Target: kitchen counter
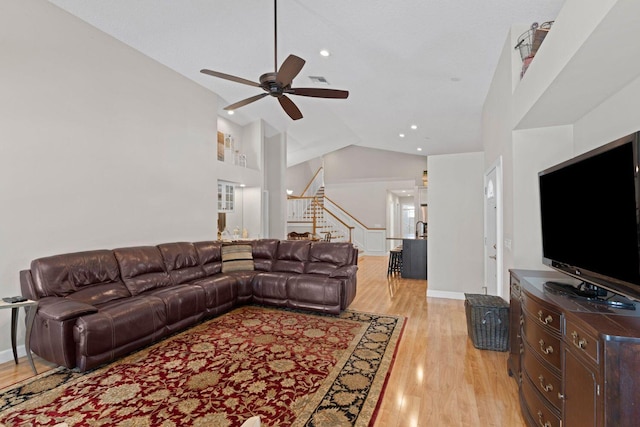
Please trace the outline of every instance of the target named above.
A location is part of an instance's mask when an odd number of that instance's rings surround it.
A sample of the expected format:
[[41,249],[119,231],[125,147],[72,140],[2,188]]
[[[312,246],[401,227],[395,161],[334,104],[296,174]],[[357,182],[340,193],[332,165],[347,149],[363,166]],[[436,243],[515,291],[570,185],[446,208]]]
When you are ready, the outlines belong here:
[[427,280],[427,238],[423,237],[413,238],[403,238],[402,263],[401,277],[408,278]]

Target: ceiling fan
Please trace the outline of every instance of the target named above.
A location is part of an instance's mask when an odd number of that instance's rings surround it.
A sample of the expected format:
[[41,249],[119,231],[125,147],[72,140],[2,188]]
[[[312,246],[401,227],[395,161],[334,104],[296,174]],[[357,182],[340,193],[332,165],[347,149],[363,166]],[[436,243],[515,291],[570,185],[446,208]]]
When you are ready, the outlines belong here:
[[277,98],[284,111],[294,120],[302,119],[303,115],[296,105],[287,95],[295,95],[311,97],[345,99],[349,96],[349,92],[344,90],[317,88],[291,88],[292,80],[298,75],[305,63],[304,59],[294,55],[289,55],[281,65],[278,70],[277,65],[277,0],[274,0],[274,52],[275,72],[266,73],[260,76],[259,83],[239,77],[202,68],[201,73],[248,85],[262,88],[266,92],[248,98],[227,106],[223,110],[234,110],[270,95]]

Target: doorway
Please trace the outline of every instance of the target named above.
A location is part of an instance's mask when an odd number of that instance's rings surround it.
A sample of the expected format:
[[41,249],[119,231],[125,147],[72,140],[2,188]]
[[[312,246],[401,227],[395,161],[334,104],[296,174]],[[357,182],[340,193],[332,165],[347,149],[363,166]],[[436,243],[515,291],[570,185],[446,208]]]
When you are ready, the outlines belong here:
[[500,157],[493,166],[485,172],[484,181],[484,214],[485,222],[484,226],[485,232],[484,245],[484,265],[485,279],[484,292],[490,294],[505,297],[502,284],[503,249],[502,240],[502,158]]

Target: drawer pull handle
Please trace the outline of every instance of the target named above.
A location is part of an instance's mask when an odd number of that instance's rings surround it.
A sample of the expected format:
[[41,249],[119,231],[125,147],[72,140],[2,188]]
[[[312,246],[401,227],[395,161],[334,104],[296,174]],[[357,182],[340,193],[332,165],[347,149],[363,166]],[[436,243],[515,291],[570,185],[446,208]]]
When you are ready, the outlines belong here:
[[582,338],[578,339],[579,337],[578,333],[574,330],[571,334],[573,341],[574,346],[575,346],[580,349],[585,350],[588,344],[586,339]]
[[553,385],[551,384],[546,384],[545,386],[545,380],[543,375],[540,375],[538,379],[539,379],[540,385],[542,389],[546,392],[549,392],[553,390]]
[[542,323],[546,325],[547,325],[553,322],[553,318],[551,315],[547,315],[547,317],[543,318],[543,312],[544,311],[540,310],[538,312],[538,320]]
[[553,353],[553,347],[551,346],[545,347],[545,343],[544,340],[541,339],[539,342],[540,346],[540,350],[545,354],[548,355]]
[[543,413],[540,411],[537,412],[537,413],[540,426],[545,427],[552,427],[552,426],[551,422],[547,421],[545,422],[543,419]]

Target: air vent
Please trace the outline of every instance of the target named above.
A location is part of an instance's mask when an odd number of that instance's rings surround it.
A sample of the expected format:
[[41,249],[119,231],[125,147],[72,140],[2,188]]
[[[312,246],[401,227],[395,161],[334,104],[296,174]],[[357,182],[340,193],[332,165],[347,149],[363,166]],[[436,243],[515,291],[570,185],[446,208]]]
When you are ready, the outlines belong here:
[[315,84],[327,85],[330,83],[324,77],[320,76],[309,76],[309,79]]

